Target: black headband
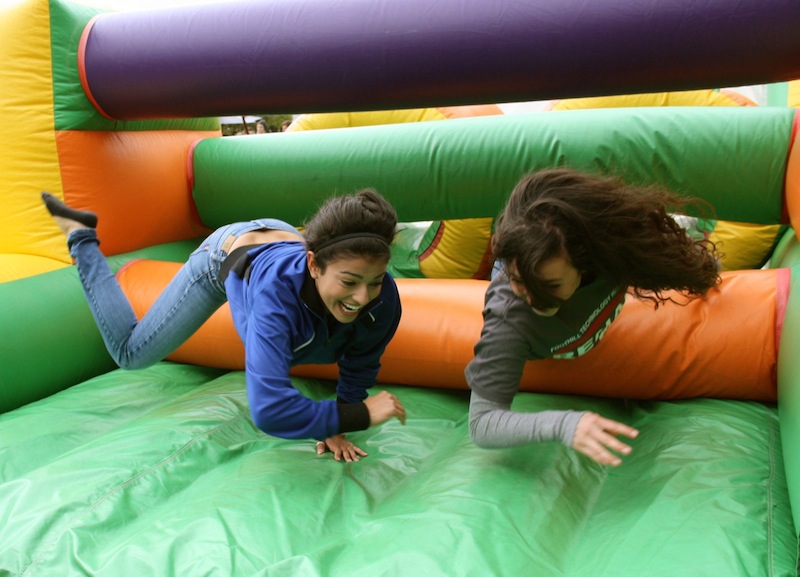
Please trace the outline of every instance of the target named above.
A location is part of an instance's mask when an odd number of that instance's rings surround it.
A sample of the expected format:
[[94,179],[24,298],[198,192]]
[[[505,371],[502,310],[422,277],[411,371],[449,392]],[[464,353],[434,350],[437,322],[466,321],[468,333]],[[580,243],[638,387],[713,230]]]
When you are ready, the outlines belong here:
[[345,240],[357,238],[373,238],[381,241],[388,246],[389,246],[384,236],[374,233],[351,233],[334,237],[318,244],[315,248],[315,252],[321,250],[331,245]]

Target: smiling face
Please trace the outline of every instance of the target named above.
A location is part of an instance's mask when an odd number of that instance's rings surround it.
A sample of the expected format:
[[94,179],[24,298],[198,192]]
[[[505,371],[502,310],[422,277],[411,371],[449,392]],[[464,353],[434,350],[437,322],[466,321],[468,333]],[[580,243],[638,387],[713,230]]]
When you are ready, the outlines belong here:
[[[565,302],[577,291],[581,283],[581,272],[573,266],[566,256],[557,256],[544,261],[536,269],[536,273],[543,279],[543,283],[550,291],[553,296]],[[520,277],[515,263],[509,263],[506,268],[511,287],[514,294],[526,301],[537,315],[548,317],[554,316],[561,307],[538,308],[529,294],[524,283]]]
[[313,251],[309,251],[307,255],[309,271],[315,282],[318,293],[327,310],[341,323],[349,323],[355,320],[362,308],[379,295],[386,272],[387,262],[381,259],[370,260],[362,257],[353,257],[341,258],[328,264],[324,270],[317,266]]

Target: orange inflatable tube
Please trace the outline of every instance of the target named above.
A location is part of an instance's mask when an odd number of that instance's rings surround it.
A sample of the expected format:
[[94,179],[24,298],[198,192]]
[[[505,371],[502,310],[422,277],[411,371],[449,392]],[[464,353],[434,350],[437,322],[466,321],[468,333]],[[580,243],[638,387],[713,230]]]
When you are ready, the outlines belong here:
[[[611,325],[602,341],[591,351],[578,359],[529,361],[520,386],[524,391],[638,399],[674,399],[702,397],[776,401],[777,351],[790,278],[789,269],[723,272],[723,283],[705,298],[693,300],[684,305],[669,303],[654,310],[651,304],[629,297],[618,319]],[[379,382],[432,387],[465,389],[464,368],[471,358],[482,327],[482,310],[487,281],[440,279],[401,279],[397,281],[404,312],[398,331],[383,356]],[[239,370],[244,367],[244,351],[226,304],[190,339],[168,358],[178,362]],[[139,316],[145,312],[181,265],[154,261],[135,261],[119,271],[118,278]],[[336,365],[295,366],[293,375],[317,378],[336,379]]]
[[[102,238],[104,254],[117,254],[159,244],[202,236],[209,232],[196,218],[187,176],[186,158],[191,145],[200,138],[219,136],[219,132],[176,130],[129,131],[91,131],[71,130],[56,133],[63,184],[63,198],[70,206],[95,211],[99,217],[98,231]],[[56,229],[59,241],[63,244],[63,239]]]

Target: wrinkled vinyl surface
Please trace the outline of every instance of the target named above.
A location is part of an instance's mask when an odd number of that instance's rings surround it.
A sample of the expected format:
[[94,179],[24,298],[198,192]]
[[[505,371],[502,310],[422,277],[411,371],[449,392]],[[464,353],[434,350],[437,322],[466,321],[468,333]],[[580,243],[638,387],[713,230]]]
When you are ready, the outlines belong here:
[[[370,454],[359,463],[345,464],[314,454],[313,442],[274,439],[253,428],[246,402],[243,374],[165,363],[143,371],[114,371],[0,417],[0,576],[131,575],[188,576],[455,576],[466,575],[521,576],[794,576],[797,549],[782,466],[776,409],[756,403],[710,400],[638,403],[528,394],[519,395],[514,408],[527,411],[570,408],[590,409],[641,428],[634,452],[620,468],[603,468],[555,443],[492,451],[478,448],[468,440],[468,392],[391,387],[406,405],[409,418],[406,427],[394,421],[350,437]],[[311,398],[333,398],[330,382],[296,380],[296,385]]]

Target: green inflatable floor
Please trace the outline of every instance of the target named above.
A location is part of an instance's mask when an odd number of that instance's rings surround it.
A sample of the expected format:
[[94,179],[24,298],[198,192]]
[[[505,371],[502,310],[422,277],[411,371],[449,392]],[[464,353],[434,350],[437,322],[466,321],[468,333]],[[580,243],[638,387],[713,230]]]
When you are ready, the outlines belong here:
[[[518,410],[587,408],[630,423],[642,431],[632,454],[620,468],[603,468],[555,443],[500,450],[479,449],[470,442],[467,422],[468,392],[390,387],[406,403],[409,419],[405,427],[396,421],[350,436],[370,454],[359,463],[339,464],[331,456],[317,457],[311,441],[288,441],[267,436],[253,427],[246,401],[243,374],[165,363],[140,371],[117,370],[0,416],[0,489],[5,507],[0,514],[0,576],[47,576],[416,576],[732,577],[795,576],[796,547],[781,457],[777,409],[756,403],[710,400],[647,403],[522,394],[515,403]],[[312,398],[334,398],[332,383],[296,379],[296,386]]]

